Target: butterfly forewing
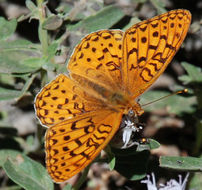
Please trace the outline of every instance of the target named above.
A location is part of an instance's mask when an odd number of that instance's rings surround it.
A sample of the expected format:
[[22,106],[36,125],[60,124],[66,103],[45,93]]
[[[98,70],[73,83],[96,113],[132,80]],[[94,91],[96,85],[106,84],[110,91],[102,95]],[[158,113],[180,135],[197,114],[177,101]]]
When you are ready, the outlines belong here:
[[191,15],[189,11],[179,9],[160,15],[148,20],[136,24],[127,30],[125,33],[123,41],[123,60],[122,64],[123,72],[123,86],[127,89],[125,89],[133,98],[138,96],[144,92],[148,87],[152,85],[155,81],[165,69],[170,62],[182,43],[187,33],[191,20]]
[[[81,83],[83,79],[92,82],[104,87],[104,88],[109,89],[116,91],[121,88],[120,82],[121,80],[121,70],[120,65],[122,61],[122,42],[123,32],[119,30],[104,30],[96,32],[87,35],[75,49],[71,58],[68,64],[68,69],[72,78],[77,81],[81,78]],[[87,81],[86,83],[82,84],[83,86],[87,85]]]

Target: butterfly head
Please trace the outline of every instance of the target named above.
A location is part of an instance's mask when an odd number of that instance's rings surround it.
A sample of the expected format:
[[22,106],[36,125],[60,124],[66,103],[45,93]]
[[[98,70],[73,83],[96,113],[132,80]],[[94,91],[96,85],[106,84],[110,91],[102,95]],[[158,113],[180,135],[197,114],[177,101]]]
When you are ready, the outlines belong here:
[[133,102],[132,106],[129,108],[127,112],[129,112],[126,114],[130,115],[139,116],[143,114],[144,112],[144,110],[143,110],[138,102]]

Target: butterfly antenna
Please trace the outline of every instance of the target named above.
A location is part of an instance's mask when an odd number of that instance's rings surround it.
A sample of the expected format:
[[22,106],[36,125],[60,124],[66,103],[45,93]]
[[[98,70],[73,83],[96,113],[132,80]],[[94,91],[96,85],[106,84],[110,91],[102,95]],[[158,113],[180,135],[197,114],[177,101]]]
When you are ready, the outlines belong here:
[[174,95],[186,93],[188,92],[188,89],[184,89],[176,92],[174,92],[166,96],[160,98],[148,103],[141,105],[141,107],[146,106],[161,100],[169,97]]

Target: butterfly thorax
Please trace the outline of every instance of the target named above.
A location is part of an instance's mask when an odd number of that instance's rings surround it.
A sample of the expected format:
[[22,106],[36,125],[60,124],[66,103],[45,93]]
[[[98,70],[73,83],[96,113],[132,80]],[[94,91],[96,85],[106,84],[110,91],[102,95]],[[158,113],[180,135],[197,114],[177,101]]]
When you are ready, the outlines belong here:
[[74,73],[71,73],[71,77],[74,79],[77,84],[81,88],[90,96],[97,99],[97,100],[102,102],[103,104],[104,105],[108,107],[113,107],[113,109],[118,110],[123,109],[121,110],[125,110],[127,106],[127,110],[123,112],[128,112],[129,109],[134,109],[135,114],[137,112],[138,114],[140,109],[141,110],[139,103],[138,105],[133,99],[131,102],[131,98],[127,93],[123,93],[123,91],[117,86],[111,86],[108,84],[99,83],[89,79],[83,76],[78,75]]
[[133,97],[131,97],[128,93],[124,93],[123,90],[119,89],[117,86],[113,88],[112,86],[100,84],[99,83],[95,83],[94,81],[74,73],[71,73],[72,78],[76,79],[76,81],[79,86],[84,89],[87,94],[93,98],[95,98],[99,101],[100,101],[103,106],[106,107],[110,108],[115,111],[120,111],[124,113],[122,114],[128,114],[129,110],[132,110],[136,116],[141,116],[144,112],[139,103],[136,102]]
[[111,96],[110,102],[114,105],[115,105],[121,109],[125,111],[122,112],[125,114],[127,114],[132,111],[134,115],[139,116],[143,114],[144,112],[144,111],[141,107],[139,103],[137,102],[132,98],[128,96],[121,93],[113,93]]
[[139,116],[143,114],[144,112],[144,111],[141,107],[139,103],[134,100],[134,99],[129,97],[128,95],[124,94],[121,92],[114,92],[108,91],[107,94],[107,102],[109,107],[117,107],[119,111],[119,109],[123,110],[124,115],[125,114],[127,114],[132,110],[134,114],[134,115]]

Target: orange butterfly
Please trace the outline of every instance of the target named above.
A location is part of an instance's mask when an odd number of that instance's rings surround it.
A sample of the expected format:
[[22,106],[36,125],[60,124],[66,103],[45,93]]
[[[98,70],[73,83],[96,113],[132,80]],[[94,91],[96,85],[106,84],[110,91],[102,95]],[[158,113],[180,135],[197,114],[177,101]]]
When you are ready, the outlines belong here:
[[[41,90],[37,96],[35,102],[35,108],[37,116],[43,125],[50,128],[47,129],[45,144],[46,154],[46,163],[48,171],[54,181],[59,182],[65,181],[79,172],[91,162],[109,142],[116,133],[120,126],[123,115],[132,114],[136,118],[144,112],[139,104],[134,100],[153,84],[156,79],[160,76],[170,62],[182,43],[187,33],[191,20],[191,13],[186,10],[180,9],[171,11],[134,25],[125,32],[118,30],[102,30],[87,35],[75,49],[68,65],[70,76],[61,74]],[[133,123],[134,127],[137,124]]]

